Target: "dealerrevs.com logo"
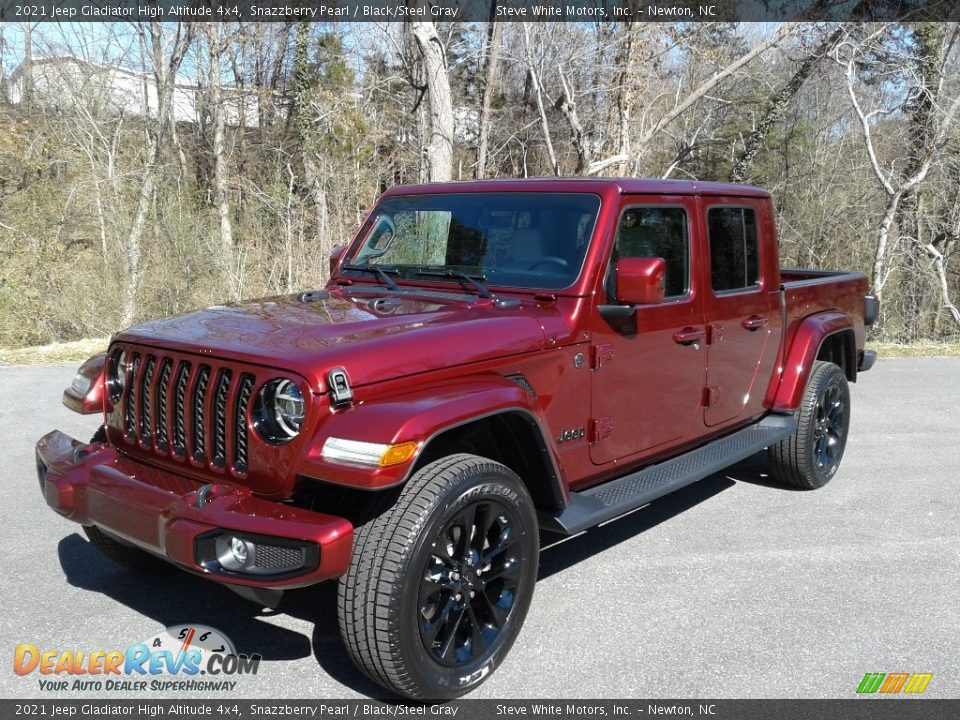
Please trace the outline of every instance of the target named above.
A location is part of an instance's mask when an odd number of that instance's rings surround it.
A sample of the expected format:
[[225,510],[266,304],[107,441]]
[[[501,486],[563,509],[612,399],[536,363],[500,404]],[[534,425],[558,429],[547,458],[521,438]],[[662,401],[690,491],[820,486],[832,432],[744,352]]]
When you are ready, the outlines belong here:
[[14,654],[14,672],[19,676],[37,676],[40,691],[182,692],[233,691],[238,683],[237,676],[257,674],[262,657],[258,654],[246,655],[237,653],[232,642],[220,631],[204,625],[187,624],[170,627],[142,642],[131,645],[124,650],[46,649],[32,643],[22,643],[16,646]]

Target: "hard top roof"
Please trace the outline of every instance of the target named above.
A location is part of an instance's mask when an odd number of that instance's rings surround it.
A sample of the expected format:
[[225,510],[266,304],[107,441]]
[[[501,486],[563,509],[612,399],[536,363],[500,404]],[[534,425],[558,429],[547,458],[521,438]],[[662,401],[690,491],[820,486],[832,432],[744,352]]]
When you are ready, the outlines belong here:
[[760,188],[747,185],[689,180],[673,180],[638,178],[548,177],[536,178],[481,180],[392,186],[385,195],[443,193],[511,191],[576,192],[596,192],[600,190],[615,190],[622,194],[722,195],[764,197],[770,197],[769,192]]

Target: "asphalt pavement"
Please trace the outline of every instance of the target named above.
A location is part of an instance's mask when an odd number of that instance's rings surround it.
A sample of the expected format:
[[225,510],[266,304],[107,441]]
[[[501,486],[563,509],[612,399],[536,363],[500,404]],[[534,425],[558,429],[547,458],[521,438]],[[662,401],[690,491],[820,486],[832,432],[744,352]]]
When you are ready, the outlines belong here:
[[[866,672],[933,672],[925,697],[960,698],[960,359],[883,359],[852,388],[853,415],[850,439],[840,472],[826,488],[810,492],[784,489],[769,481],[760,455],[610,524],[544,550],[532,608],[516,645],[496,673],[471,698],[850,698]],[[4,470],[0,523],[2,570],[0,632],[0,697],[106,697],[106,693],[41,691],[37,672],[21,677],[12,672],[15,645],[32,642],[42,650],[105,650],[125,648],[178,623],[202,623],[222,630],[242,652],[263,655],[258,675],[241,677],[232,698],[354,698],[384,695],[353,668],[338,638],[333,583],[290,593],[276,611],[265,611],[217,585],[183,573],[154,576],[126,570],[101,557],[87,542],[78,526],[50,512],[38,492],[33,447],[38,438],[55,427],[84,440],[98,427],[98,417],[73,415],[59,401],[75,370],[75,364],[0,368],[0,465]],[[110,697],[142,697],[119,691]]]

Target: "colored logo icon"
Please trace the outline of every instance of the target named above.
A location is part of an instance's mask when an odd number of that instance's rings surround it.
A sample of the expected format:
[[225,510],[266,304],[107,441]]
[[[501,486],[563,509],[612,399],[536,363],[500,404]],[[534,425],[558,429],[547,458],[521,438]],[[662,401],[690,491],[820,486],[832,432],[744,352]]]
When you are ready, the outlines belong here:
[[857,694],[896,694],[900,693],[911,694],[919,694],[924,692],[933,677],[933,673],[866,673],[856,690]]

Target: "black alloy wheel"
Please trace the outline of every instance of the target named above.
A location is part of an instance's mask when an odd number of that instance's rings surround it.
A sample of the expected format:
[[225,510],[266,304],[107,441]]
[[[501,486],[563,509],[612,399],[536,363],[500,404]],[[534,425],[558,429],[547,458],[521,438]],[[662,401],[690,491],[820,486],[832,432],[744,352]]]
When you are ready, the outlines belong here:
[[797,426],[794,433],[767,449],[771,473],[784,484],[804,489],[820,488],[832,479],[840,465],[847,439],[850,420],[850,396],[848,382],[840,367],[830,362],[817,361],[812,368],[800,407],[797,412]]
[[425,648],[437,662],[450,667],[466,665],[479,658],[494,644],[504,628],[515,604],[524,561],[523,546],[517,542],[517,521],[511,509],[497,501],[472,502],[446,524],[435,541],[421,577],[419,597],[420,636]]
[[520,631],[533,596],[537,575],[539,540],[536,514],[529,492],[518,476],[503,464],[471,454],[453,454],[421,467],[382,512],[355,527],[352,565],[338,586],[338,614],[341,636],[354,663],[371,679],[403,696],[418,699],[450,699],[465,694],[487,679],[504,659]]
[[839,461],[845,445],[847,428],[846,421],[847,409],[843,391],[838,382],[829,385],[818,401],[816,412],[816,423],[814,433],[814,459],[820,473],[832,473]]

